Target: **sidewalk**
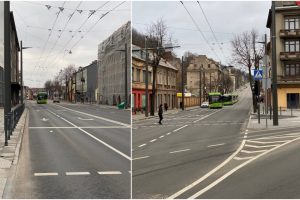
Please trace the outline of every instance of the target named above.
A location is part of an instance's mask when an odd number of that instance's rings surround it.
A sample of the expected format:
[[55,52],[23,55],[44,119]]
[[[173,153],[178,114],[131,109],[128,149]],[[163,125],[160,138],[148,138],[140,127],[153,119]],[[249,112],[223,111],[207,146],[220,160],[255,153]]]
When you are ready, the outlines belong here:
[[271,121],[270,119],[270,115],[265,115],[261,114],[260,121],[260,123],[258,123],[258,118],[257,114],[251,113],[249,122],[248,127],[248,129],[250,129],[254,131],[265,129],[278,129],[282,128],[299,127],[300,130],[300,110],[294,110],[292,114],[293,115],[292,117],[290,113],[282,113],[282,116],[278,111],[278,126],[273,126],[273,115]]
[[18,159],[21,147],[23,134],[28,118],[28,111],[26,107],[15,129],[10,137],[10,140],[8,140],[8,146],[4,145],[5,141],[4,128],[4,110],[0,108],[0,197],[2,198],[6,183],[8,181],[9,177],[13,175],[12,171],[18,163]]
[[[150,112],[148,116],[149,117],[145,117],[145,113],[141,113],[133,115],[132,116],[132,121],[137,121],[142,120],[149,119],[153,118],[158,117],[158,112],[156,112],[155,111],[154,116],[150,116]],[[183,112],[193,110],[199,108],[199,106],[194,106],[192,107],[188,107],[184,109],[186,110],[182,111],[181,109],[171,109],[173,110],[164,111],[163,115],[167,115],[176,114],[179,112]]]

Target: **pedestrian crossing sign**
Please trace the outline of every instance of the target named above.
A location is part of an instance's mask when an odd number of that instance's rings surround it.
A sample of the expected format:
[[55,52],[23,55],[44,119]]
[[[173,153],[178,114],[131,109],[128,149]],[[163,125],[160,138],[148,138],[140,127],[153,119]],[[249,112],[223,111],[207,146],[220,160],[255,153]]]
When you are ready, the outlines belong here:
[[262,77],[263,71],[264,70],[254,70],[254,80],[262,80],[263,76]]

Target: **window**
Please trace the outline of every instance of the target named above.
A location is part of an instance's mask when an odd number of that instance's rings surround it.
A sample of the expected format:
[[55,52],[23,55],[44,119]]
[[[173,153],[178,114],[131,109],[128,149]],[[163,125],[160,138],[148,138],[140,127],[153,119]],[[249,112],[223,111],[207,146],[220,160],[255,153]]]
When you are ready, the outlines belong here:
[[295,63],[297,64],[285,64],[285,76],[300,76],[300,63]]
[[299,29],[299,16],[296,16],[292,17],[286,17],[285,20],[285,29],[288,30],[292,30]]
[[285,43],[285,52],[300,52],[300,40],[286,40]]
[[136,81],[140,82],[140,78],[141,70],[140,69],[136,69]]

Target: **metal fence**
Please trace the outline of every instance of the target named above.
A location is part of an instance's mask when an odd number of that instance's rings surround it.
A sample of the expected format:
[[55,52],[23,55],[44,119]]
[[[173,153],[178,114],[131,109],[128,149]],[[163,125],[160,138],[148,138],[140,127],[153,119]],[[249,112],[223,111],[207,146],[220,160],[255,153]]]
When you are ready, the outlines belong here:
[[[10,136],[11,136],[22,114],[25,108],[25,104],[19,104],[11,109],[11,112],[10,112],[4,116],[5,121],[7,129],[6,135],[8,140],[10,140]],[[7,139],[5,142],[5,145],[7,145]]]

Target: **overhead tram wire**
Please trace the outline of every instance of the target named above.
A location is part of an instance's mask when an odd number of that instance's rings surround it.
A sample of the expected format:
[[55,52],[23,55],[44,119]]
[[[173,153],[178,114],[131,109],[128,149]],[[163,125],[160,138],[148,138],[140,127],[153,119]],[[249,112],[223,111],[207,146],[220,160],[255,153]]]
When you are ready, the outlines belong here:
[[66,23],[65,24],[63,29],[61,30],[59,35],[54,43],[54,44],[48,53],[47,57],[46,55],[44,62],[42,63],[45,64],[49,57],[49,56],[53,50],[56,46],[58,41],[61,37],[68,25],[70,21],[81,4],[82,2],[81,0],[75,9],[70,15]]
[[209,47],[214,53],[219,60],[221,61],[220,57],[219,57],[212,46],[211,46],[201,30],[195,20],[192,16],[191,14],[186,7],[182,1],[180,1],[183,6],[189,15],[197,29],[199,31],[206,43]]
[[211,31],[213,36],[216,41],[216,42],[218,45],[225,59],[226,56],[225,56],[222,48],[214,32],[208,19],[204,11],[204,10],[201,5],[199,1],[197,1],[198,4],[201,10],[208,25]]
[[[52,34],[52,30],[54,27],[57,21],[59,16],[62,11],[62,9],[60,9],[56,16],[55,20],[53,24],[50,32],[47,39],[42,51],[42,52],[37,63],[39,65],[40,63],[40,61],[44,53],[45,49]],[[63,7],[65,3],[64,1],[62,7]],[[39,67],[40,69],[40,66],[38,66]]]
[[[60,54],[61,53],[63,53],[64,52],[66,48],[73,39],[80,29],[87,23],[91,16],[97,12],[107,4],[111,1],[107,1],[98,8],[95,11],[95,12],[90,13],[88,17],[85,20],[80,26],[66,43],[60,51],[59,51],[60,53],[56,54],[58,55],[52,60],[54,61],[50,63],[46,68],[48,68],[50,65],[55,63]],[[65,56],[65,55],[64,53],[62,60]]]
[[78,45],[79,42],[92,30],[101,19],[102,19],[108,14],[113,11],[127,1],[124,1],[122,2],[107,12],[101,16],[87,32],[73,45],[71,49],[70,47],[70,51],[77,45]]

